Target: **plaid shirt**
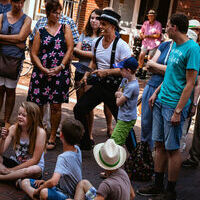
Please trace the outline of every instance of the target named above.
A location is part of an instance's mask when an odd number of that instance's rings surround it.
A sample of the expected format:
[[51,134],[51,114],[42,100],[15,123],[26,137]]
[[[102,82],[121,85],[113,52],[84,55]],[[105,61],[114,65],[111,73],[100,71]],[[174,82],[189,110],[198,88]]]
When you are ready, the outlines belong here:
[[[73,19],[70,18],[66,16],[62,15],[61,16],[59,20],[59,23],[62,24],[68,24],[70,26],[72,33],[74,41],[74,44],[77,44],[79,39],[79,35],[76,25],[73,20]],[[30,41],[33,41],[34,39],[34,37],[37,31],[41,28],[46,26],[47,24],[47,17],[42,17],[44,18],[39,19],[34,28],[32,32],[29,37]]]

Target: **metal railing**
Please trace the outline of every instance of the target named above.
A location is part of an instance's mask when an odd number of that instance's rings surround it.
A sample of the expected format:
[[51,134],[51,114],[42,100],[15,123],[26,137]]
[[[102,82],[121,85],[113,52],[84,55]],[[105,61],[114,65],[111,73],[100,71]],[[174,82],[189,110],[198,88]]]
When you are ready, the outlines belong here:
[[70,0],[64,0],[63,3],[63,14],[71,18],[75,21],[76,24],[78,24],[81,10],[81,7],[83,0],[76,1]]

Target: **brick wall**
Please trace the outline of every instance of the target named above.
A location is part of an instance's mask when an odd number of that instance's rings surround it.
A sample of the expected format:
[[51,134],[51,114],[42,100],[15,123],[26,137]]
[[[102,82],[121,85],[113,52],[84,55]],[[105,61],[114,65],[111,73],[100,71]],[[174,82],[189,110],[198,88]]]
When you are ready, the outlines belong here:
[[82,4],[80,16],[78,25],[78,29],[80,33],[82,32],[88,20],[89,16],[93,9],[98,8],[102,9],[108,6],[109,6],[109,4],[110,0],[84,0]]
[[177,5],[176,3],[177,8],[176,6],[176,12],[181,12],[187,15],[189,19],[196,19],[200,21],[200,0],[178,0]]

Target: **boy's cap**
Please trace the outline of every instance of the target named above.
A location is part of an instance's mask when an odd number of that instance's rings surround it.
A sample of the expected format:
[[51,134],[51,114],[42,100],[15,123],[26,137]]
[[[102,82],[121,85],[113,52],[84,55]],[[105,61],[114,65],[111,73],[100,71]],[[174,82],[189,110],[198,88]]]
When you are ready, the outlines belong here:
[[124,68],[128,69],[128,68],[132,70],[136,70],[138,66],[138,64],[137,60],[133,57],[128,57],[130,58],[124,59],[124,60],[120,62],[115,65],[116,64],[113,65],[115,69],[116,68]]

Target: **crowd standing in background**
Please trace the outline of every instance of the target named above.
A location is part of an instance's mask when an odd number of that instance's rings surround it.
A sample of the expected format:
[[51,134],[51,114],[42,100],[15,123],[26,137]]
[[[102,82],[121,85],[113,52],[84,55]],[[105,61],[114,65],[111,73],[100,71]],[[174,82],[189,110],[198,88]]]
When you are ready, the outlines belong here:
[[[148,10],[147,18],[140,31],[140,36],[142,40],[142,48],[138,62],[131,55],[131,51],[127,43],[120,38],[119,29],[120,15],[112,9],[108,7],[102,10],[96,9],[92,11],[84,31],[79,37],[76,25],[72,19],[62,14],[62,7],[59,0],[45,0],[46,16],[40,19],[31,33],[31,19],[23,13],[23,7],[25,0],[0,0],[0,55],[11,56],[20,60],[19,70],[15,80],[0,74],[0,110],[3,104],[5,95],[5,112],[4,119],[5,127],[1,128],[0,147],[0,180],[16,181],[16,187],[24,190],[30,198],[52,199],[123,200],[133,200],[135,196],[129,177],[122,167],[127,157],[124,145],[130,131],[136,123],[137,115],[137,104],[139,92],[139,85],[135,76],[139,62],[139,70],[137,74],[141,78],[145,78],[147,72],[143,68],[145,55],[148,54],[147,69],[152,75],[144,89],[142,97],[141,141],[147,142],[154,154],[154,173],[155,179],[153,184],[138,189],[137,193],[144,196],[156,195],[155,199],[170,200],[175,200],[177,196],[175,188],[181,166],[186,167],[197,167],[200,159],[199,125],[200,119],[200,104],[198,100],[200,93],[200,78],[199,74],[200,62],[200,49],[198,44],[190,39],[196,40],[199,36],[200,24],[197,20],[188,20],[184,14],[173,14],[168,21],[166,31],[171,40],[161,43],[162,26],[156,19],[156,10]],[[73,63],[76,68],[75,79],[75,87],[83,85],[77,92],[77,103],[74,107],[74,116],[77,120],[63,119],[60,137],[63,147],[63,152],[58,157],[53,175],[48,181],[38,180],[42,178],[45,164],[44,159],[45,146],[49,151],[55,148],[56,135],[61,119],[61,103],[68,103],[71,71],[70,66],[72,54],[79,58],[79,63]],[[26,39],[30,33],[29,44],[31,55],[31,60],[34,66],[31,77],[27,99],[27,102],[22,102],[19,107],[17,121],[14,125],[10,126],[10,118],[15,102],[15,90],[25,55],[24,55]],[[96,190],[88,180],[82,180],[82,157],[81,150],[91,150],[94,145],[93,154],[98,165],[105,170],[104,179]],[[105,106],[105,114],[107,121],[107,135],[112,138],[95,146],[92,134],[93,120],[94,115],[92,110],[103,101]],[[181,138],[184,131],[183,124],[187,118],[191,118],[197,111],[193,140],[189,158],[182,163],[180,149]],[[50,105],[50,124],[51,128],[50,135],[46,144],[46,135],[43,125],[42,118],[45,113],[44,105]],[[3,155],[13,141],[14,155],[7,157]],[[167,183],[166,188],[163,181],[167,162]],[[112,114],[117,123],[112,133]],[[79,70],[80,66],[85,70],[82,74]]]
[[[193,41],[188,39],[187,32],[189,23],[187,17],[182,14],[173,14],[167,24],[167,32],[170,38],[174,40],[171,52],[168,61],[163,83],[158,87],[149,101],[150,106],[153,108],[153,117],[152,138],[155,142],[155,159],[154,157],[155,182],[151,185],[139,189],[138,193],[142,195],[156,195],[160,194],[157,199],[176,200],[176,194],[175,187],[181,165],[181,155],[179,150],[180,146],[180,141],[182,134],[182,129],[185,119],[187,118],[191,101],[190,97],[194,88],[197,77],[199,71],[200,59],[199,53],[195,53],[200,51],[198,44]],[[166,166],[165,165],[166,161],[168,169],[167,185],[165,189],[164,185],[164,175]]]

